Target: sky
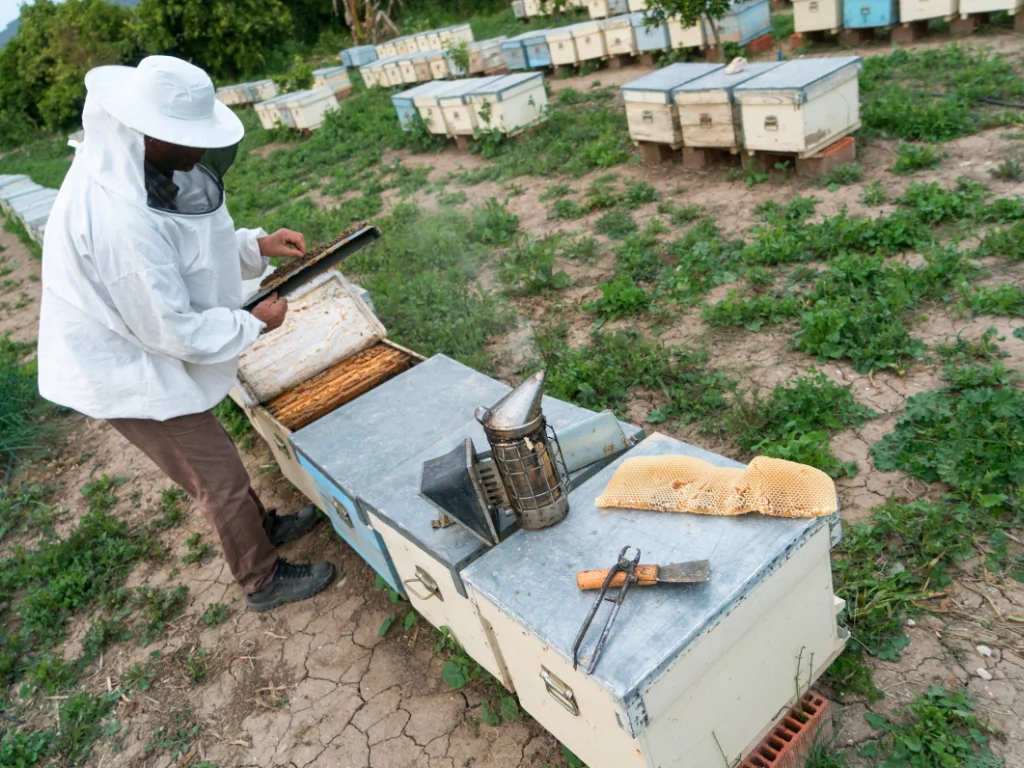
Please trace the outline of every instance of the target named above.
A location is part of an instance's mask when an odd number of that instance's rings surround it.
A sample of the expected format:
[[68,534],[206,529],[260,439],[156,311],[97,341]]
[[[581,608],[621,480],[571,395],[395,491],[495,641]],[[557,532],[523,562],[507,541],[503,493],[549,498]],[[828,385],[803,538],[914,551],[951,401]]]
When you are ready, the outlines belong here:
[[19,8],[24,0],[0,0],[0,29],[4,28],[9,22],[17,18],[19,14]]

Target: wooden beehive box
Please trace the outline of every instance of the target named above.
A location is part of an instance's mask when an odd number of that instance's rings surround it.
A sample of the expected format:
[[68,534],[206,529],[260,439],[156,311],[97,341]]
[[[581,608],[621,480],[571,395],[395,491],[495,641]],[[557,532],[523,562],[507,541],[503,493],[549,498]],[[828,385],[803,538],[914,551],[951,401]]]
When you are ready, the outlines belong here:
[[1014,15],[1022,9],[1024,9],[1024,0],[960,0],[960,13],[966,15],[980,13],[1002,11],[1006,11],[1012,15]]
[[390,87],[394,87],[401,86],[405,81],[401,69],[400,63],[404,57],[396,55],[383,61],[383,75],[384,73],[383,83]]
[[279,92],[278,85],[270,79],[264,79],[253,83],[255,90],[257,100],[264,100],[273,98],[277,96]]
[[419,116],[419,112],[415,102],[416,97],[425,97],[446,85],[445,81],[436,81],[432,80],[405,91],[391,96],[392,103],[395,107],[402,129],[408,131]]
[[397,55],[401,56],[410,54],[416,50],[415,43],[411,37],[404,36],[398,38],[393,41]]
[[551,61],[553,66],[574,66],[579,63],[573,31],[576,25],[552,29],[547,31],[547,38]]
[[532,17],[543,15],[543,12],[539,0],[524,0],[524,10],[527,18],[534,18]]
[[437,82],[437,89],[415,97],[413,101],[425,125],[430,133],[444,136],[448,134],[448,129],[440,102],[441,97],[450,94],[462,94],[475,79]]
[[378,59],[378,49],[381,46],[364,45],[350,48],[345,51],[348,56],[350,67],[360,67]]
[[866,28],[887,27],[899,22],[899,0],[852,0],[844,3],[844,28]]
[[552,66],[552,61],[546,33],[543,29],[534,34],[525,36],[523,40],[524,51],[527,63],[530,68],[544,68]]
[[575,40],[577,55],[580,62],[585,61],[605,58],[607,54],[604,36],[597,21],[590,21],[580,23],[573,27],[573,36]]
[[477,75],[504,65],[504,57],[501,47],[502,42],[506,40],[508,36],[502,36],[492,39],[470,43],[467,47],[469,55],[469,74]]
[[387,57],[387,51],[386,44],[378,44],[374,46],[374,48],[378,59],[382,59]]
[[[771,32],[770,7],[769,0],[734,0],[730,9],[716,24],[720,41],[724,43],[729,42],[744,46],[753,40]],[[705,30],[705,37],[709,45],[713,45],[715,40],[713,31],[709,28]]]
[[388,59],[397,57],[399,54],[394,41],[387,41],[383,46],[385,54],[382,58]]
[[215,97],[222,103],[228,106],[234,106],[244,103],[244,93],[235,85],[227,85],[216,88]]
[[609,5],[608,0],[587,0],[587,9],[591,19],[603,19],[609,17]]
[[418,52],[425,53],[431,50],[429,38],[428,34],[426,32],[415,35],[413,38]]
[[830,57],[792,60],[735,87],[733,93],[740,106],[744,145],[747,151],[794,153],[801,157],[809,156],[860,127],[858,77],[861,64],[860,57]]
[[334,92],[331,88],[322,88],[290,94],[291,98],[284,102],[284,107],[290,111],[294,120],[294,128],[301,130],[315,130],[323,124],[327,110],[338,110],[339,104]]
[[426,33],[430,50],[434,51],[443,50],[444,47],[438,30],[431,30]]
[[420,52],[410,56],[414,69],[417,83],[428,82],[434,80],[433,72],[430,66],[429,57],[432,52]]
[[442,80],[446,78],[451,74],[450,63],[447,55],[444,50],[435,50],[427,54],[427,59],[432,77],[436,80]]
[[470,23],[463,23],[452,26],[448,28],[450,43],[456,46],[462,43],[470,44],[474,41],[474,37]]
[[844,0],[793,0],[793,15],[795,32],[800,33],[819,31],[835,32],[843,27],[843,6]]
[[625,106],[630,135],[635,142],[650,142],[678,147],[683,141],[677,106],[672,96],[673,90],[683,84],[721,68],[721,64],[697,63],[676,63],[646,75],[623,86],[621,92]]
[[899,0],[899,17],[901,23],[906,23],[937,18],[951,19],[958,12],[959,0]]
[[703,49],[707,43],[705,35],[704,25],[700,23],[685,28],[678,19],[671,19],[668,23],[670,46],[674,51],[689,48],[698,48]]
[[510,70],[519,70],[526,69],[528,65],[526,59],[525,42],[525,37],[531,33],[526,34],[507,39],[501,43],[502,51],[506,67]]
[[642,11],[648,9],[648,0],[628,0],[628,8],[630,12]]
[[497,130],[507,135],[514,135],[545,119],[547,102],[543,75],[539,73],[519,73],[505,76],[494,82],[482,85],[469,93],[468,98],[475,110],[478,129],[483,130]]
[[608,56],[627,55],[633,55],[637,52],[636,43],[632,22],[629,14],[609,18],[601,22],[601,32],[604,37],[606,51]]
[[279,99],[283,99],[285,96],[279,96],[265,101],[256,103],[254,109],[261,123],[262,127],[266,130],[270,130],[276,127],[279,123],[280,119],[278,110],[276,109],[275,102]]
[[525,0],[513,0],[511,5],[514,16],[518,19],[526,19],[528,18],[525,7]]
[[621,15],[629,12],[629,5],[628,0],[608,0],[608,9],[609,15]]
[[[406,84],[416,84],[417,78],[414,55],[412,54],[407,54],[398,58],[399,69],[402,75],[402,81]],[[415,56],[419,56],[418,52]]]
[[470,136],[474,134],[478,126],[476,112],[469,96],[478,89],[486,87],[501,80],[503,76],[488,76],[461,81],[462,87],[448,90],[439,95],[438,102],[448,136]]
[[[777,719],[843,650],[847,633],[837,625],[836,615],[845,603],[834,596],[830,564],[831,528],[839,518],[784,519],[755,515],[723,517],[598,508],[595,502],[621,463],[638,456],[691,455],[721,466],[738,466],[736,462],[662,435],[652,435],[614,463],[571,490],[569,514],[562,522],[542,532],[518,530],[463,569],[460,577],[483,619],[490,625],[522,707],[582,761],[595,768],[710,768],[738,763],[775,724]],[[711,579],[699,585],[663,585],[635,588],[626,597],[592,674],[586,671],[609,606],[598,616],[580,649],[579,669],[573,669],[573,644],[597,595],[577,589],[576,571],[611,567],[626,543],[639,549],[645,562],[708,559]]]
[[676,87],[672,93],[677,106],[682,133],[683,144],[688,147],[725,149],[735,152],[742,148],[742,125],[739,107],[733,97],[735,87],[779,66],[780,62],[749,63],[737,74],[727,74],[724,67]]
[[671,46],[669,31],[667,24],[657,25],[647,14],[638,12],[630,14],[631,23],[636,41],[636,49],[640,53],[669,50]]
[[351,83],[347,72],[347,68],[343,66],[329,67],[314,70],[314,89],[330,88],[339,99],[347,96],[351,89]]

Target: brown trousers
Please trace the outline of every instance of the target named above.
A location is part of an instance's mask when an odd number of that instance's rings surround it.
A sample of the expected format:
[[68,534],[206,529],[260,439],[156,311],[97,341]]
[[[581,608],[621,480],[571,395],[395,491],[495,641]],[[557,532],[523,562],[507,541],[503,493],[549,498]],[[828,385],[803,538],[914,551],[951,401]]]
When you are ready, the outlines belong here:
[[249,594],[258,591],[272,579],[276,568],[277,556],[266,531],[267,513],[254,490],[236,446],[211,411],[161,421],[142,419],[110,419],[108,423],[145,454],[173,481],[182,487],[196,502],[219,536],[228,566],[239,585]]

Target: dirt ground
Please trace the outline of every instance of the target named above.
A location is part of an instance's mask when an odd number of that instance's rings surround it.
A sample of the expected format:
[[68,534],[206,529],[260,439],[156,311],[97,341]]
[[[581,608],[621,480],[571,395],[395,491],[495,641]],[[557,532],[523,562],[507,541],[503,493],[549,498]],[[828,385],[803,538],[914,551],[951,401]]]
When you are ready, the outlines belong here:
[[[182,765],[204,759],[226,766],[337,766],[385,768],[532,768],[564,764],[557,741],[532,720],[491,727],[481,724],[479,686],[452,691],[441,678],[442,659],[432,652],[432,635],[423,625],[406,632],[396,625],[381,639],[377,629],[393,611],[386,595],[374,587],[374,572],[326,526],[283,551],[290,560],[330,559],[340,568],[336,584],[313,600],[260,615],[249,612],[219,553],[204,566],[144,566],[131,576],[131,585],[189,586],[190,606],[165,639],[150,647],[120,644],[94,667],[87,683],[97,691],[108,689],[124,670],[159,649],[164,657],[202,647],[210,650],[210,673],[195,687],[170,668],[146,693],[121,702],[115,715],[122,723],[122,751],[98,750],[95,765],[164,768],[175,763],[167,756],[146,756],[145,747],[156,727],[191,722],[203,725],[197,749]],[[949,588],[941,610],[907,626],[912,641],[898,663],[875,662],[875,680],[887,698],[873,707],[883,712],[904,705],[931,684],[967,686],[999,733],[991,746],[1010,768],[1024,768],[1024,632],[996,615],[1024,614],[1024,589],[961,580]],[[901,474],[875,471],[867,447],[891,429],[909,396],[938,386],[934,365],[917,363],[902,377],[887,373],[864,377],[844,363],[815,366],[835,381],[852,386],[858,400],[881,414],[862,429],[843,432],[832,442],[839,459],[857,461],[858,475],[838,482],[844,518],[855,523],[888,497],[913,498],[927,492],[922,484]],[[614,169],[624,181],[642,178],[669,201],[703,206],[726,231],[740,234],[753,223],[751,209],[762,201],[810,194],[821,200],[818,213],[863,212],[857,185],[832,192],[814,183],[788,179],[747,187],[742,179],[729,181],[722,169],[688,173],[678,166],[645,167],[633,164]],[[102,473],[130,478],[119,491],[119,511],[141,521],[154,512],[157,491],[170,485],[145,458],[105,424],[67,415],[69,431],[61,457],[46,468],[49,481],[58,485],[66,525],[87,508],[78,490],[89,478]],[[793,378],[814,361],[785,347],[792,329],[784,325],[758,333],[710,330],[696,309],[676,319],[660,336],[664,344],[704,344],[712,353],[712,364],[726,369],[746,386],[770,387]],[[950,182],[960,175],[986,183],[998,197],[1022,193],[1022,185],[991,179],[987,168],[1009,156],[1024,157],[1024,145],[995,130],[946,144],[949,157],[938,170],[915,174],[912,180]],[[10,235],[0,230],[0,242],[21,286],[5,298],[25,305],[0,309],[0,330],[21,341],[34,338],[37,328],[40,264]],[[960,334],[974,339],[992,324],[999,328],[1009,367],[1024,369],[1024,342],[1010,335],[1015,325],[1004,319],[956,317],[945,306],[933,306],[913,331],[930,345]],[[524,190],[507,201],[525,231],[537,234],[591,230],[596,215],[573,222],[549,221],[540,196],[552,180],[517,179]],[[268,506],[291,513],[305,502],[278,473],[269,449],[258,441],[242,453],[256,488]],[[502,377],[512,382],[515,366],[530,355],[530,328],[558,308],[537,300],[518,300],[518,327],[494,344]],[[594,264],[564,264],[577,282],[556,300],[579,305],[594,298],[594,286],[612,273],[607,239]],[[871,736],[861,699],[836,702],[837,747],[855,747]],[[895,145],[877,141],[861,153],[866,183],[879,179],[893,198],[909,182],[887,173]],[[432,165],[431,182],[484,161],[452,149],[439,155],[401,156],[406,165]],[[217,537],[198,511],[189,506],[185,524],[163,536],[177,563],[186,537],[198,530],[212,543]],[[626,82],[645,72],[635,67],[552,82],[554,89]],[[198,622],[209,603],[226,603],[230,619],[214,630]],[[1020,53],[1020,37],[1005,35],[968,41]],[[473,201],[510,194],[498,184],[483,184],[471,189]],[[999,279],[1019,284],[1024,277],[1020,264]],[[653,204],[634,213],[639,225],[657,214]],[[64,650],[74,656],[85,623]],[[566,182],[582,190],[597,174]],[[678,435],[720,449],[685,430]],[[648,408],[641,400],[633,409],[640,420]],[[437,204],[419,193],[424,206]],[[725,296],[726,285],[710,298]]]

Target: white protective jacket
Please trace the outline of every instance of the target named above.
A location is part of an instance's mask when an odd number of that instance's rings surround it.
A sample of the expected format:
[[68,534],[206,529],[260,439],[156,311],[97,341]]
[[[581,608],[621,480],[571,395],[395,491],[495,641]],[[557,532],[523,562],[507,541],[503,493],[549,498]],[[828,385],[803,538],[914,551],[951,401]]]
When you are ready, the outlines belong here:
[[42,297],[38,352],[39,387],[42,397],[95,418],[144,418],[160,420],[206,411],[221,400],[235,381],[239,354],[253,343],[265,325],[241,308],[243,279],[259,278],[267,266],[256,244],[264,230],[236,230],[224,203],[212,213],[195,215],[161,212],[148,208],[144,176],[144,136],[111,118],[90,96],[83,115],[85,139],[60,190],[47,225],[43,250]]

